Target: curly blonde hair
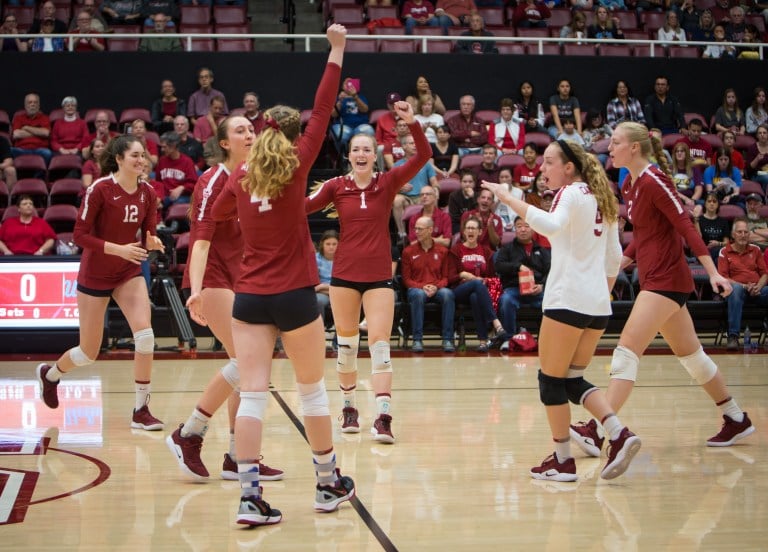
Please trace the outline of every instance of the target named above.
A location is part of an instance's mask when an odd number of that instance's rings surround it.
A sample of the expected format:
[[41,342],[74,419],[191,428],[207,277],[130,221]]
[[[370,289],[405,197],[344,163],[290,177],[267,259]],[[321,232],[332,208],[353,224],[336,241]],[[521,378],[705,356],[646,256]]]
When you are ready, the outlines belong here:
[[[300,163],[294,144],[300,133],[300,113],[296,110],[286,106],[278,105],[266,111],[265,116],[268,123],[255,140],[247,159],[247,166],[246,173],[241,182],[243,190],[258,197],[274,199],[279,196],[283,188],[290,183]],[[271,126],[270,120],[274,121],[280,130]]]
[[635,122],[626,121],[617,125],[616,131],[621,130],[626,136],[630,143],[637,142],[640,146],[642,156],[648,159],[654,157],[660,168],[664,173],[670,176],[672,175],[671,168],[664,153],[662,142],[658,138],[650,136],[649,130],[645,125]]
[[[595,156],[586,152],[580,145],[568,141],[568,147],[579,162],[581,170],[574,163],[577,173],[587,185],[596,200],[598,208],[604,219],[610,222],[618,221],[618,208],[616,199],[609,180],[602,165]],[[556,141],[551,144],[560,149],[561,160],[564,164],[571,161],[562,150],[561,145]]]

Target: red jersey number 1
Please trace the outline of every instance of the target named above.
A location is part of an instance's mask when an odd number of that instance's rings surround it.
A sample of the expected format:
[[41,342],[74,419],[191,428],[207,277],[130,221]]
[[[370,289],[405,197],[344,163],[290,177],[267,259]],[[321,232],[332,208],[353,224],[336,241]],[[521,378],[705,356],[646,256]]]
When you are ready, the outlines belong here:
[[258,210],[261,213],[272,210],[272,207],[270,202],[270,198],[262,198],[255,196],[251,196],[250,203],[260,203]]

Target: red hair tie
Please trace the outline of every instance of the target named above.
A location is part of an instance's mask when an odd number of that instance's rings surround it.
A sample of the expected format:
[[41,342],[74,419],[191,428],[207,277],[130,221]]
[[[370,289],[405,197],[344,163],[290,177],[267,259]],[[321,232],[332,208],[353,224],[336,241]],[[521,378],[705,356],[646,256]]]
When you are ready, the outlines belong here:
[[280,127],[278,123],[274,119],[270,118],[269,118],[264,122],[275,131],[279,131]]

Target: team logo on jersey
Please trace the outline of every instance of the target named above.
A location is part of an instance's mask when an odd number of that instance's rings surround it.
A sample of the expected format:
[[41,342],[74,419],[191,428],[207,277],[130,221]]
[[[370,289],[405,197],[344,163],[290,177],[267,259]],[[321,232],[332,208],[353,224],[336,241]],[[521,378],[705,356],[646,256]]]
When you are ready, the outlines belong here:
[[140,196],[140,202],[143,203],[145,202],[145,198],[144,193],[143,191]]

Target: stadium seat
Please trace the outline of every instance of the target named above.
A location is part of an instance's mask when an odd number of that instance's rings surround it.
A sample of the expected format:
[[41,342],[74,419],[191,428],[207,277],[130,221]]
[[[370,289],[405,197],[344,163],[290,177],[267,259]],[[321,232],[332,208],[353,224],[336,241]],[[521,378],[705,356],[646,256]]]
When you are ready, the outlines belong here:
[[[681,46],[669,46],[667,49],[667,53],[668,57],[673,58],[699,58],[700,54],[698,48]],[[706,120],[704,120],[705,124],[706,126]]]
[[379,51],[383,53],[415,53],[417,48],[417,42],[411,39],[403,40],[399,40],[383,40],[379,41]]
[[547,21],[548,27],[562,27],[567,25],[570,23],[572,16],[570,9],[566,8],[555,8],[551,10],[551,16]]
[[152,125],[152,120],[150,112],[145,108],[140,108],[135,107],[131,108],[127,108],[122,111],[119,120],[119,124],[122,125],[132,123],[135,119],[140,119],[145,122],[148,127]]
[[48,182],[51,183],[59,179],[69,177],[79,177],[81,172],[82,164],[82,160],[80,156],[76,154],[55,155],[51,160],[48,167]]
[[564,55],[569,56],[582,56],[593,57],[597,55],[597,48],[592,44],[565,43],[567,44],[563,44],[562,50]]
[[526,133],[526,142],[530,142],[535,144],[539,153],[543,153],[544,149],[551,143],[552,139],[548,133],[540,132],[533,132],[529,133]]
[[501,168],[509,168],[514,169],[515,166],[521,165],[525,163],[523,156],[516,154],[502,154],[497,160],[497,165]]
[[0,131],[8,133],[10,130],[10,126],[11,122],[7,112],[0,109]]
[[[0,221],[1,222],[11,218],[19,216],[18,207],[15,205],[9,205],[3,212],[2,218]],[[33,216],[38,216],[37,212],[35,211]]]
[[448,204],[448,196],[454,191],[460,189],[460,179],[450,177],[439,180],[439,205],[444,206]]
[[643,31],[655,33],[665,24],[666,13],[661,12],[647,11],[643,11],[640,15]]
[[[453,53],[454,44],[452,41],[444,40],[434,40],[432,41],[428,41],[425,52],[430,53]],[[421,49],[421,43],[420,45],[420,51],[425,51]]]
[[504,13],[504,9],[500,7],[478,7],[478,12],[483,18],[486,27],[504,27],[506,24]]
[[13,164],[16,169],[18,178],[38,178],[47,179],[47,170],[43,156],[32,154],[23,154],[13,159]]
[[467,154],[460,158],[459,165],[459,170],[470,169],[480,166],[482,162],[482,154]]
[[638,29],[638,22],[637,17],[635,12],[630,10],[616,10],[611,15],[619,19],[620,27],[622,31],[633,30]]
[[189,231],[189,204],[181,204],[177,203],[171,205],[168,209],[164,218],[164,223],[167,227],[171,227],[176,224],[177,228],[173,233],[180,233]]
[[48,189],[45,181],[37,178],[21,178],[14,186],[11,192],[10,201],[12,205],[16,205],[18,201],[18,197],[22,195],[29,195],[33,200],[34,204],[37,209],[45,209],[48,204]]
[[55,233],[64,232],[73,232],[78,213],[76,206],[66,204],[56,204],[48,207],[45,211],[43,218],[53,229]]
[[[369,6],[367,9],[367,17],[369,21],[386,18],[399,19],[398,14],[398,9],[396,5],[394,6]],[[401,32],[404,33],[404,29],[401,28]]]
[[248,20],[247,13],[247,6],[245,5],[240,6],[214,5],[213,8],[213,17],[217,26],[222,25],[230,25],[247,24]]
[[247,24],[219,24],[217,23],[215,27],[215,32],[219,34],[246,34],[251,30]]
[[107,44],[108,50],[112,52],[134,52],[138,51],[139,39],[137,38],[109,38]]
[[99,112],[106,112],[109,118],[110,122],[110,128],[114,130],[117,128],[118,121],[114,110],[107,108],[91,108],[93,109],[88,109],[84,117],[84,119],[89,126],[92,132],[93,128],[94,121],[96,117]]
[[62,178],[53,182],[49,194],[49,205],[66,204],[77,206],[79,202],[80,195],[83,190],[83,185],[81,179],[77,178]]
[[764,194],[762,186],[757,182],[751,180],[743,179],[740,191],[740,195],[745,196],[752,194],[759,194],[762,198]]
[[211,52],[215,51],[215,46],[214,39],[210,38],[197,38],[192,40],[191,47],[190,51],[203,52]]
[[10,200],[10,193],[9,189],[7,185],[4,181],[0,181],[0,209],[4,209],[8,207]]
[[361,7],[352,5],[346,5],[342,6],[337,6],[333,8],[332,17],[335,23],[344,25],[351,24],[361,24],[364,22],[363,13]]
[[500,113],[496,110],[489,110],[477,110],[475,114],[478,118],[487,123],[490,123],[500,118]]
[[191,24],[206,24],[210,23],[211,15],[211,10],[210,6],[206,6],[200,5],[196,6],[192,5],[182,5],[180,8],[180,20],[182,24],[186,23]]
[[222,52],[249,52],[253,51],[253,40],[249,38],[235,39],[223,39],[219,38],[216,42],[217,51]]
[[601,44],[599,47],[599,54],[602,56],[631,57],[632,53],[632,46],[625,44]]
[[48,115],[51,125],[58,120],[62,119],[64,116],[64,112],[63,108],[56,108],[58,109],[53,109]]
[[4,5],[3,17],[13,14],[17,20],[17,27],[19,32],[27,31],[30,28],[35,17],[35,7],[19,6],[14,6]]
[[726,220],[731,221],[738,217],[745,217],[745,212],[741,207],[737,205],[726,204],[722,204],[718,211],[718,215]]
[[527,48],[525,44],[521,44],[508,42],[498,42],[496,46],[500,54],[511,55],[527,55]]

